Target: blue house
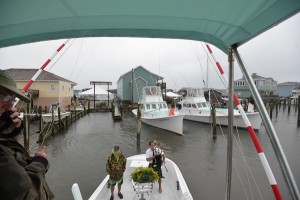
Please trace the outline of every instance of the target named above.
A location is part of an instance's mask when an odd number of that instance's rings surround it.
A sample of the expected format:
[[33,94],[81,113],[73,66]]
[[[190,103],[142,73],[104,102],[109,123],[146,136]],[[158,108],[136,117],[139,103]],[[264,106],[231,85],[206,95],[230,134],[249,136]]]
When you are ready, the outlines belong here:
[[[268,78],[260,76],[255,73],[254,72],[251,76],[261,96],[269,96],[278,95],[277,86],[277,81],[276,81],[272,78]],[[247,82],[244,77],[240,79],[234,81],[234,89],[237,94],[239,98],[248,98],[252,96],[248,85]]]
[[160,76],[151,72],[145,68],[141,66],[137,66],[137,67],[120,76],[120,77],[117,82],[117,94],[120,99],[124,101],[129,101],[131,102],[133,97],[133,102],[136,103],[142,98],[142,88],[146,86],[156,86],[158,82],[158,80],[163,80],[163,77]]

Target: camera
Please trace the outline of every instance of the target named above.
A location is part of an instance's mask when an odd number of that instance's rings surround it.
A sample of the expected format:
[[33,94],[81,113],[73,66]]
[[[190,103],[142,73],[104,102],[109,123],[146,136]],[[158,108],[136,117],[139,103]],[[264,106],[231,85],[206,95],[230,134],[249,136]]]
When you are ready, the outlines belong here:
[[13,123],[13,121],[10,116],[13,112],[10,110],[6,110],[1,114],[0,119],[0,120],[5,122],[9,125],[12,125]]

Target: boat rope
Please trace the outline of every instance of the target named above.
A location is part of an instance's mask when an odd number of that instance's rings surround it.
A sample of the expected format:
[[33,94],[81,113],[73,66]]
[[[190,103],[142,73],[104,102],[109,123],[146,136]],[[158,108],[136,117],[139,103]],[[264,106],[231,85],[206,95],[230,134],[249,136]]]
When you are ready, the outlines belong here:
[[[47,126],[45,125],[39,133],[35,138],[31,145],[30,145],[28,149],[28,153],[33,150],[36,148],[32,148],[35,143],[36,145],[36,142],[40,136],[43,132],[44,130]],[[51,129],[49,129],[53,127],[53,124],[49,125],[51,124],[49,124],[48,128],[44,137],[45,139],[46,137],[49,133]],[[44,138],[41,144],[41,146],[44,142]]]
[[[281,200],[282,198],[279,188],[273,173],[265,155],[258,139],[250,122],[247,116],[238,99],[238,95],[234,92],[234,102],[236,105],[245,123],[249,133],[255,146],[256,150],[258,154],[264,169],[267,176],[272,189],[275,197],[277,200]],[[221,73],[222,77],[227,84],[225,85],[228,85],[228,80],[224,73],[224,71],[220,64],[216,59],[209,45],[207,43],[206,46],[215,63],[218,68],[219,72]]]

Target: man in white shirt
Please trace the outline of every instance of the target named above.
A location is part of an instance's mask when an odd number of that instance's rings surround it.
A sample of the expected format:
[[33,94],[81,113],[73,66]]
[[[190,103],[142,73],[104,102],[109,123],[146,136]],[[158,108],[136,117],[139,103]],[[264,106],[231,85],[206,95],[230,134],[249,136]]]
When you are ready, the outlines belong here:
[[161,194],[162,190],[161,183],[162,174],[161,167],[162,163],[165,163],[165,157],[164,153],[160,148],[156,147],[156,140],[151,140],[149,143],[149,147],[146,152],[146,159],[149,163],[149,167],[152,167],[157,173],[158,171],[159,179],[158,181],[159,185],[159,191]]

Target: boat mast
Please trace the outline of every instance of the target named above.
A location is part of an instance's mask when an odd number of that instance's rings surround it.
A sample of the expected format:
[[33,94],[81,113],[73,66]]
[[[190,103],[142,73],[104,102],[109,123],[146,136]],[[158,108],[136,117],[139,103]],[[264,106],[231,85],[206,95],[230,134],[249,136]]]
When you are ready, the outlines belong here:
[[287,160],[276,133],[276,132],[269,116],[257,89],[252,78],[247,71],[238,52],[236,46],[235,48],[234,46],[233,51],[236,57],[237,61],[244,76],[249,86],[252,95],[254,99],[266,128],[267,132],[269,136],[274,150],[281,167],[281,169],[288,184],[291,193],[294,199],[300,199],[300,194],[295,180]]

